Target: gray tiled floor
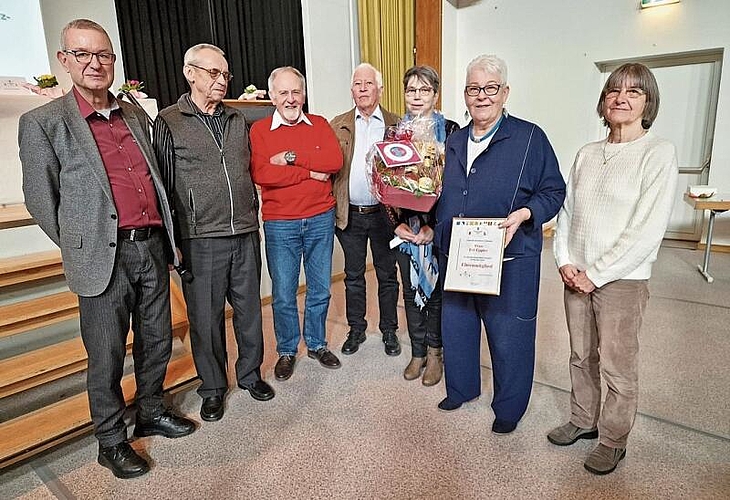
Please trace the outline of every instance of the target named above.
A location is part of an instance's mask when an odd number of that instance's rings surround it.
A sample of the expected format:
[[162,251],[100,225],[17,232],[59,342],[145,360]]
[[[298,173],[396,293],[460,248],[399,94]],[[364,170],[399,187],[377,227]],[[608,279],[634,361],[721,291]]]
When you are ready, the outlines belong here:
[[[594,442],[582,441],[566,449],[550,445],[543,436],[553,426],[567,419],[570,387],[567,367],[568,343],[563,313],[561,287],[548,250],[544,255],[535,385],[528,413],[514,434],[497,437],[488,430],[493,417],[489,406],[491,389],[488,353],[483,360],[483,396],[454,413],[440,413],[434,406],[444,395],[443,383],[429,389],[401,377],[409,353],[407,345],[399,358],[386,357],[375,332],[354,356],[342,356],[343,368],[327,371],[308,358],[299,359],[293,378],[286,382],[273,382],[278,396],[270,402],[260,404],[238,389],[231,391],[223,421],[202,425],[194,435],[177,440],[146,438],[132,444],[153,460],[153,472],[136,480],[118,481],[95,463],[96,447],[92,437],[81,438],[0,475],[0,498],[287,498],[562,498],[730,498],[730,369],[730,254],[713,254],[714,284],[707,285],[694,268],[702,253],[668,248],[662,250],[651,284],[651,298],[642,335],[640,412],[630,439],[627,456],[614,474],[597,478],[584,471],[581,464]],[[328,326],[332,346],[340,347],[346,332],[342,284],[335,282]],[[175,396],[175,404],[198,422],[199,397],[193,391]],[[267,343],[265,377],[271,380],[274,357],[270,309],[264,309]],[[373,276],[369,276],[370,289],[369,320],[377,324]]]

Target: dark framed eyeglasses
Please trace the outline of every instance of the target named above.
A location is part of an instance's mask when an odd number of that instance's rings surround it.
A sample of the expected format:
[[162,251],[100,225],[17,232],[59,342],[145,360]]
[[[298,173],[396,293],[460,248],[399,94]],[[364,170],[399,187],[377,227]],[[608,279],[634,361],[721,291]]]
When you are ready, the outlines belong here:
[[485,86],[481,87],[473,85],[466,86],[464,92],[469,96],[473,97],[477,97],[483,91],[486,96],[495,96],[504,85],[505,84],[490,84]]
[[434,89],[431,87],[423,87],[419,88],[409,87],[405,89],[405,94],[409,96],[415,96],[416,93],[419,93],[421,95],[427,96],[433,93]]
[[625,90],[625,94],[628,99],[637,99],[646,94],[646,92],[640,88],[636,87],[625,89],[617,88],[607,89],[605,96],[608,99],[614,99],[618,98],[622,91]]
[[223,76],[224,80],[229,82],[233,79],[233,75],[227,71],[221,71],[220,69],[214,68],[209,69],[189,63],[188,66],[207,72],[213,80],[217,80],[219,76]]
[[116,59],[116,54],[107,52],[101,52],[97,53],[78,50],[72,50],[63,50],[62,53],[73,55],[78,63],[83,64],[89,64],[95,55],[101,65],[113,65]]

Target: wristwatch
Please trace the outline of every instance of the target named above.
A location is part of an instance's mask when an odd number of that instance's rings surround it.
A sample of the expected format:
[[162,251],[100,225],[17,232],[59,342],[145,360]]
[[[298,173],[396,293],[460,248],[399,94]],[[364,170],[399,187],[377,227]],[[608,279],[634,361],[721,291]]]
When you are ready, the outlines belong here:
[[288,151],[284,154],[284,158],[288,166],[289,165],[294,165],[297,157],[295,152],[293,151]]

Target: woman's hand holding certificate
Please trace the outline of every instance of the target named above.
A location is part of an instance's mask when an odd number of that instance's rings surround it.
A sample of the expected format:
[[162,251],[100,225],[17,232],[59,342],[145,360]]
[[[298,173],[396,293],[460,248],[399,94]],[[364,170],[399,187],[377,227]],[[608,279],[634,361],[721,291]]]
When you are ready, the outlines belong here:
[[509,239],[522,221],[520,215],[515,215],[515,221],[508,219],[466,218],[453,218],[450,250],[444,285],[444,290],[462,292],[499,295],[500,291],[502,268],[502,262],[508,229],[514,227]]

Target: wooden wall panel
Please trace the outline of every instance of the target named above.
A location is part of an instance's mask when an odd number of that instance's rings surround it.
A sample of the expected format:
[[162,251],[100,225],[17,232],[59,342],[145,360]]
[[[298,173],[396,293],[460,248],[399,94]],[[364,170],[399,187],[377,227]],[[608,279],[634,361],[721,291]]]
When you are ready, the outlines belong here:
[[[415,4],[415,54],[414,61],[416,65],[427,65],[432,66],[441,76],[442,32],[442,0],[416,0]],[[440,109],[440,96],[437,105]]]

